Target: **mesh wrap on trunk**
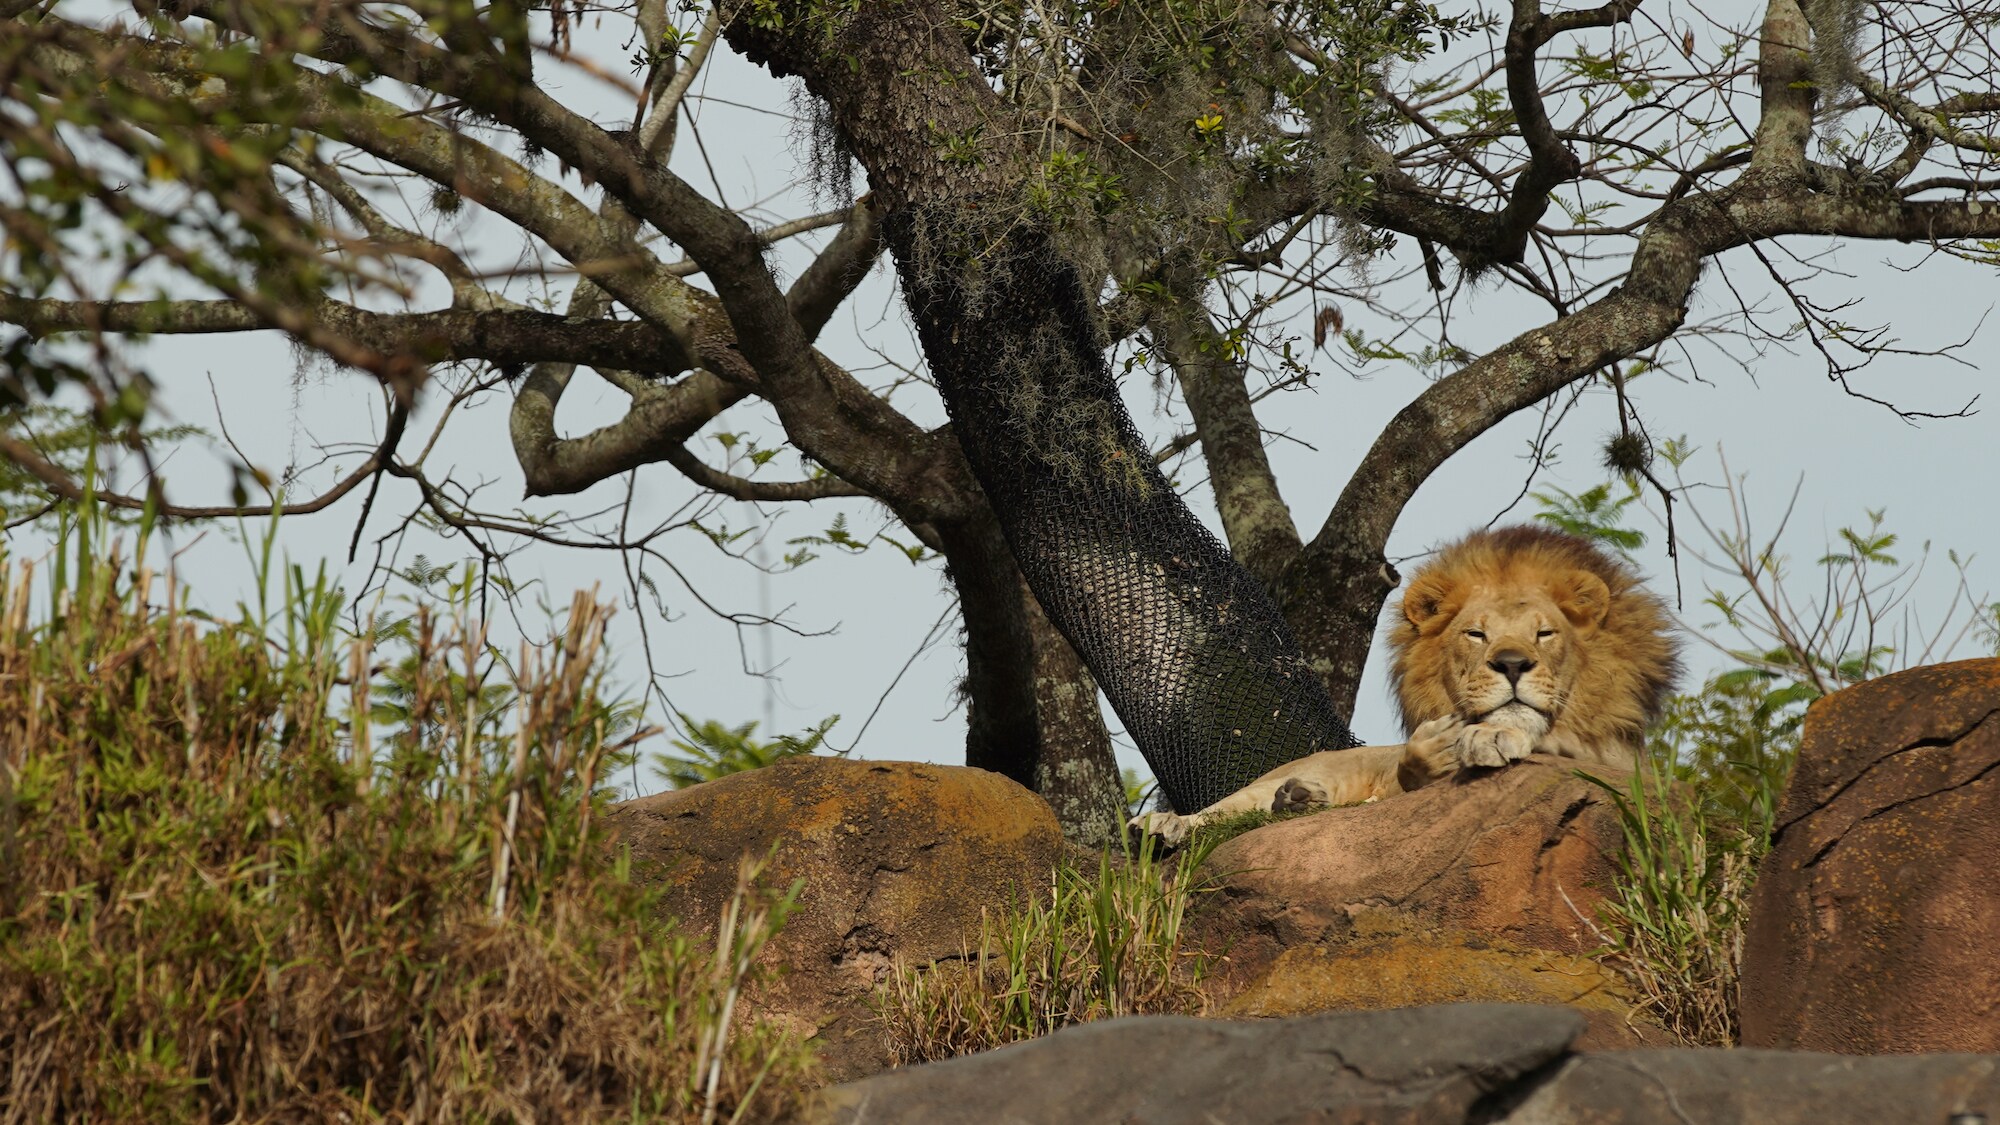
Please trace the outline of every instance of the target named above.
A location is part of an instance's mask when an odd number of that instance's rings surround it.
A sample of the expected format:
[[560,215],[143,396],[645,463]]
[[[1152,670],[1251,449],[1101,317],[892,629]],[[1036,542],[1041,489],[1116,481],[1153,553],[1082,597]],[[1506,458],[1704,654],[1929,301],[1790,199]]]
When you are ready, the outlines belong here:
[[1274,601],[1192,513],[1160,471],[1119,396],[1079,273],[1037,232],[1016,229],[971,265],[938,261],[948,237],[934,237],[907,211],[891,219],[887,231],[923,348],[961,444],[1029,584],[1048,616],[1081,655],[1177,811],[1200,809],[1279,765],[1313,752],[1359,744],[1303,657]]

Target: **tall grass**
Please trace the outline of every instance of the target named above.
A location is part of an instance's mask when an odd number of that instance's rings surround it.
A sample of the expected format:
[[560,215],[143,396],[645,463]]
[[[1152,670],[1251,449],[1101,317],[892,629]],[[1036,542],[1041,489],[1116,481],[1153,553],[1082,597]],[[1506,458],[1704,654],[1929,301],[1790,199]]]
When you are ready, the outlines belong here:
[[1204,1002],[1199,989],[1208,961],[1203,953],[1186,945],[1183,931],[1188,909],[1207,880],[1195,873],[1212,845],[1191,847],[1164,861],[1145,843],[1121,858],[1104,851],[1094,872],[1065,859],[1055,868],[1045,893],[983,915],[979,944],[959,957],[930,965],[899,964],[877,994],[879,1013],[897,1066],[955,1057],[1037,1037],[1074,1024],[1128,1014],[1201,1012]]
[[[1638,994],[1640,1008],[1686,1042],[1705,1046],[1735,1046],[1739,1036],[1739,984],[1745,928],[1758,865],[1768,847],[1769,821],[1738,816],[1703,802],[1691,786],[1676,786],[1673,772],[1650,756],[1623,786],[1591,778],[1611,794],[1623,827],[1624,848],[1614,859],[1616,876],[1600,909],[1601,957],[1618,970]],[[1774,807],[1773,789],[1753,804],[1757,809]],[[1760,774],[1766,785],[1782,784],[1782,775]]]
[[501,662],[460,605],[349,639],[338,634],[341,594],[325,580],[288,567],[270,595],[226,621],[190,612],[184,590],[104,546],[104,525],[85,508],[66,524],[37,597],[34,565],[0,558],[0,1124],[63,1120],[750,1121],[780,1113],[811,1065],[800,1047],[732,1010],[758,949],[781,922],[792,896],[759,891],[748,866],[716,940],[653,923],[657,900],[633,882],[602,831],[600,778],[636,737],[605,697],[600,665],[607,608],[579,594],[549,645]]

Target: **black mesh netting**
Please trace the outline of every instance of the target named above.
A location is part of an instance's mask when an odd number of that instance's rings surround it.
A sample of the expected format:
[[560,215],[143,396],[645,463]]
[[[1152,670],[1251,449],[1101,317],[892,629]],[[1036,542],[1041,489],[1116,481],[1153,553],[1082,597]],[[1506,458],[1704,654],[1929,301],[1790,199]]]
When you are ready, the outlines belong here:
[[1017,230],[968,263],[936,248],[953,243],[906,214],[890,224],[890,238],[924,351],[971,466],[988,496],[1033,592],[1090,669],[1177,811],[1202,808],[1267,771],[1311,752],[1359,744],[1304,660],[1275,604],[1186,506],[1157,467],[1119,397],[1078,272],[1040,237]]

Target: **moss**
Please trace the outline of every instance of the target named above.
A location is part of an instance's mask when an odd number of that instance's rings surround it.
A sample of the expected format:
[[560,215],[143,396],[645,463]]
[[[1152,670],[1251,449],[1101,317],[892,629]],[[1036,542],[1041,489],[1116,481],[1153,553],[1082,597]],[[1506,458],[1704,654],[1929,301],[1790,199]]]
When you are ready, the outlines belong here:
[[1277,813],[1267,810],[1251,810],[1209,822],[1195,831],[1188,842],[1191,849],[1210,849],[1238,836],[1256,829],[1326,810],[1320,808]]

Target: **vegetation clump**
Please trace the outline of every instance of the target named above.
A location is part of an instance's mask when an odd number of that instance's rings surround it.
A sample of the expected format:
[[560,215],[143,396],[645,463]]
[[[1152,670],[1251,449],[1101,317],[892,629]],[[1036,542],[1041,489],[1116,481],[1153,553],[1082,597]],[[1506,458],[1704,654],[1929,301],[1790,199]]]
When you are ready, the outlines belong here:
[[1210,847],[1193,845],[1165,861],[1143,845],[1121,856],[1105,850],[1094,871],[1066,859],[1055,868],[1045,892],[983,917],[978,947],[932,965],[899,964],[877,993],[878,1009],[896,1066],[946,1059],[1031,1039],[1079,1023],[1132,1014],[1201,1014],[1206,1004],[1199,988],[1211,958],[1189,943],[1184,928],[1190,906],[1209,881],[1197,873]]
[[[1819,582],[1799,582],[1778,546],[1784,523],[1767,535],[1755,531],[1740,478],[1724,484],[1728,520],[1712,524],[1699,506],[1687,505],[1703,541],[1678,543],[1679,550],[1724,581],[1704,598],[1736,643],[1698,635],[1737,665],[1710,678],[1698,691],[1672,697],[1639,769],[1625,783],[1605,783],[1621,817],[1625,846],[1598,917],[1602,959],[1619,971],[1639,996],[1641,1009],[1690,1044],[1732,1046],[1739,1040],[1739,985],[1746,925],[1759,865],[1771,847],[1780,799],[1800,752],[1806,705],[1826,694],[1883,674],[1950,658],[1969,642],[1986,651],[2000,651],[2000,604],[1971,590],[1967,559],[1947,551],[1955,583],[1943,612],[1926,621],[1916,613],[1915,597],[1930,547],[1906,562],[1880,511],[1869,511],[1867,526],[1840,528],[1837,542],[1818,560]],[[1577,495],[1541,496],[1544,520],[1627,551],[1644,543],[1645,536],[1622,525],[1622,512],[1640,493],[1630,480],[1621,499],[1608,484]],[[1660,453],[1677,475],[1689,454],[1683,442],[1666,442]],[[1679,479],[1675,499],[1691,492]]]
[[218,621],[188,608],[184,589],[103,549],[101,517],[87,511],[69,522],[39,591],[35,566],[12,561],[0,586],[0,1059],[0,1121],[445,1120],[759,1121],[779,1114],[810,1074],[804,1048],[733,1010],[757,952],[781,923],[792,896],[758,891],[750,864],[715,938],[655,922],[656,896],[631,883],[603,828],[601,779],[643,736],[607,698],[599,662],[607,609],[580,593],[550,644],[501,661],[461,603],[342,636],[340,590],[296,567],[281,573],[282,595]]

